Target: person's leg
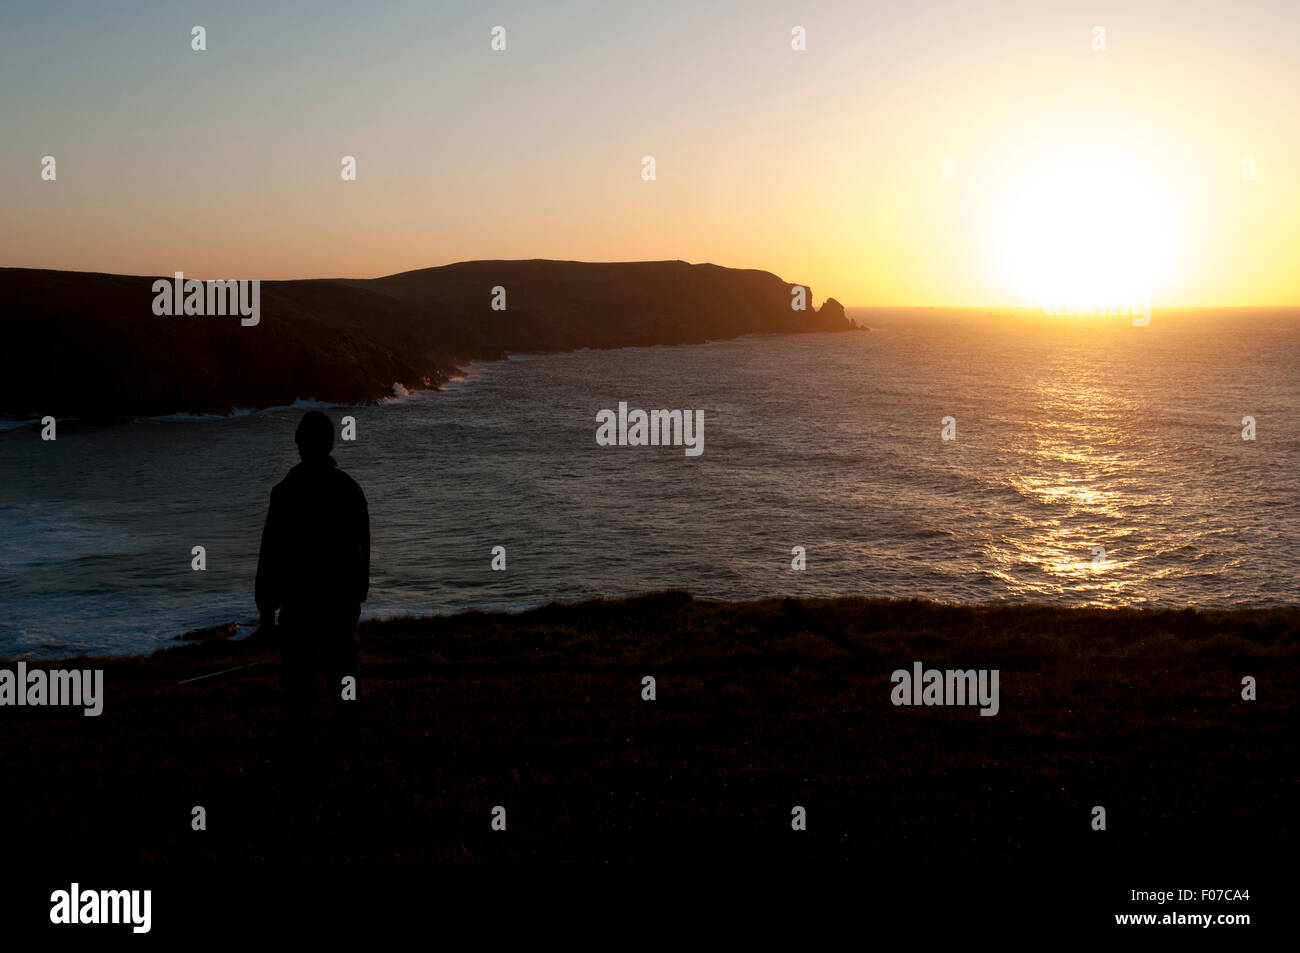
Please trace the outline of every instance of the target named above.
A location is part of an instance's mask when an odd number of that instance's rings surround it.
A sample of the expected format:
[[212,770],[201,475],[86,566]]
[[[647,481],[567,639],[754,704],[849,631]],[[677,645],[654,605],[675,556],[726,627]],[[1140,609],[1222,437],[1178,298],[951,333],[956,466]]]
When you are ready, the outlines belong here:
[[282,700],[284,753],[286,760],[301,767],[305,760],[311,741],[310,723],[318,692],[318,662],[312,628],[297,623],[281,625]]
[[334,620],[330,626],[326,672],[333,716],[333,731],[336,741],[338,754],[355,761],[360,758],[360,729],[362,718],[362,690],[358,667],[358,647],[357,632],[358,611],[350,610]]
[[360,731],[362,695],[357,662],[356,615],[344,611],[323,622],[319,630],[327,697],[331,714],[326,734],[327,743],[322,751],[322,814],[325,833],[336,849],[346,852],[360,849],[365,823],[365,812],[359,809],[361,790],[359,770],[361,761]]

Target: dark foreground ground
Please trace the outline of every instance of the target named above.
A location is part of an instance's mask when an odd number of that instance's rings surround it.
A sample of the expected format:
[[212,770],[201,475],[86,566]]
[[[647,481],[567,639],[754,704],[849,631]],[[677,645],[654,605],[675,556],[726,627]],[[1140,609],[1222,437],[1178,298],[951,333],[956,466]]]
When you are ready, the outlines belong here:
[[[318,753],[305,770],[291,769],[279,742],[278,652],[259,637],[188,644],[150,656],[79,663],[105,669],[105,713],[25,708],[0,709],[0,810],[7,823],[6,851],[79,863],[269,870],[304,860],[316,869],[416,863],[467,865],[519,860],[691,865],[738,861],[854,861],[883,874],[902,869],[966,870],[975,881],[1009,869],[1041,879],[1080,869],[1113,877],[1115,890],[1250,886],[1270,857],[1289,856],[1298,794],[1295,715],[1300,656],[1300,610],[1164,611],[951,606],[858,599],[714,603],[672,591],[634,599],[551,606],[517,615],[480,613],[362,624],[363,758],[357,763]],[[929,667],[1000,669],[1001,712],[980,718],[977,708],[894,707],[889,673],[917,660]],[[1146,869],[1184,872],[1189,883],[1145,883]],[[260,664],[183,686],[181,680],[250,663]],[[1241,699],[1242,677],[1258,679],[1258,701]],[[790,829],[795,805],[807,809],[807,831]],[[1091,830],[1092,808],[1106,808],[1107,831]],[[207,831],[190,829],[195,805],[206,808]],[[657,700],[642,700],[642,677],[657,679]],[[497,805],[506,808],[506,831],[490,827]]]

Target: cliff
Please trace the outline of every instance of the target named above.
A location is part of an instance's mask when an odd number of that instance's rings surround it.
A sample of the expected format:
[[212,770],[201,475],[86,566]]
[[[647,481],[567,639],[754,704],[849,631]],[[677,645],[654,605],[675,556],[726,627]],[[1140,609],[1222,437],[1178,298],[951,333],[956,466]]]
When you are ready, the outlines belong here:
[[[682,262],[594,263],[531,260],[466,262],[367,280],[335,279],[261,282],[258,324],[244,327],[238,315],[155,315],[154,277],[0,268],[0,293],[8,304],[2,322],[7,358],[0,382],[0,415],[103,418],[174,413],[227,413],[233,409],[284,405],[301,398],[357,403],[390,395],[396,382],[411,389],[438,385],[459,361],[500,357],[507,351],[544,351],[692,343],[747,334],[851,330],[851,324],[834,298],[815,311],[809,289],[805,311],[791,309],[793,286],[772,273]],[[496,287],[505,289],[505,311],[492,308]]]

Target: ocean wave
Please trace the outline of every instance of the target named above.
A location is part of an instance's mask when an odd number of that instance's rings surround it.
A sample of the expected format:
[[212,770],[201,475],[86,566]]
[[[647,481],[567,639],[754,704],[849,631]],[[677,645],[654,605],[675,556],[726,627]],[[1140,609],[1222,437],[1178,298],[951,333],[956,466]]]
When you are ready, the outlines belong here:
[[34,417],[25,419],[11,418],[0,418],[0,432],[5,432],[29,426],[39,426],[41,422],[41,418]]
[[181,412],[165,415],[133,417],[133,422],[187,422],[236,419],[263,414],[296,410],[321,410],[340,407],[361,407],[370,405],[363,403],[352,404],[304,398],[299,398],[289,405],[279,405],[263,408],[234,408],[227,414],[196,414]]

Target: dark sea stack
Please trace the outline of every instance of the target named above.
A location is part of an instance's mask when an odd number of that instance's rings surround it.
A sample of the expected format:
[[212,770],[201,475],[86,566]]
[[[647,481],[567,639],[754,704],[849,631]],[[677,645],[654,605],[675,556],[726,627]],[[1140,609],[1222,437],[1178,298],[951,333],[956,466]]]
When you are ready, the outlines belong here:
[[[413,390],[438,385],[462,361],[502,357],[507,351],[542,351],[695,343],[749,334],[852,330],[853,325],[833,298],[814,311],[811,289],[805,290],[806,311],[792,308],[794,286],[771,273],[680,261],[609,263],[530,260],[467,262],[370,279],[324,279],[260,282],[260,317],[256,326],[242,326],[239,314],[153,314],[154,281],[172,278],[24,269],[0,269],[0,290],[6,301],[3,323],[7,356],[0,381],[0,416],[73,416],[90,420],[178,413],[219,413],[289,404],[299,398],[360,403],[391,395],[396,383]],[[506,310],[493,310],[493,288],[505,288]]]
[[859,329],[859,325],[854,321],[847,318],[844,308],[834,297],[826,299],[822,307],[817,313],[818,322],[824,325],[823,329],[828,331],[851,330]]

